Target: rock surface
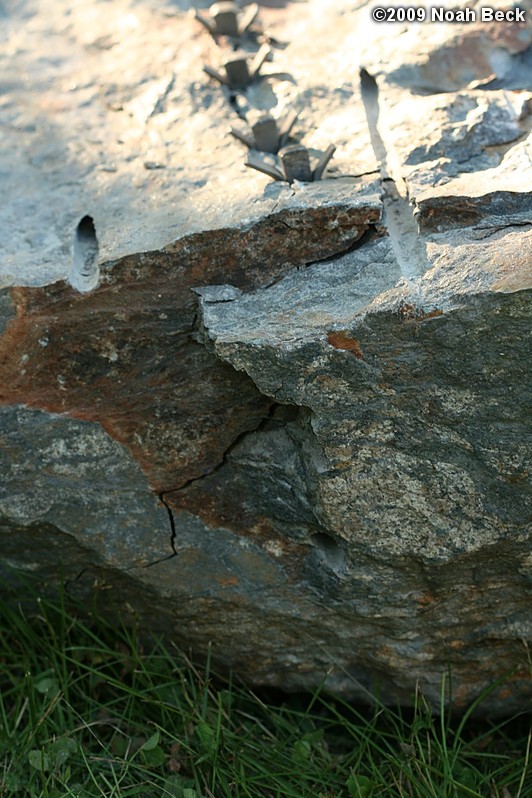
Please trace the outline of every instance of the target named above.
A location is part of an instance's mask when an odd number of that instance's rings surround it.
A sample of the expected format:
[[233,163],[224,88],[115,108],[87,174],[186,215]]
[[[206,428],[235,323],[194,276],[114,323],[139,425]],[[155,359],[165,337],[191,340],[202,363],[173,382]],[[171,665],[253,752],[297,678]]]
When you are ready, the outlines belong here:
[[[513,676],[482,705],[491,715],[524,707],[530,699],[530,426],[529,334],[532,236],[530,26],[507,23],[374,25],[368,5],[345,0],[268,4],[261,8],[262,31],[251,33],[242,44],[251,53],[266,36],[274,56],[248,90],[231,94],[203,72],[204,63],[218,66],[231,43],[214,39],[192,18],[193,3],[116,0],[73,7],[65,1],[26,0],[4,11],[0,64],[6,89],[1,105],[0,171],[9,201],[0,210],[4,254],[0,270],[0,561],[6,590],[23,590],[16,574],[24,571],[53,586],[63,577],[71,594],[98,597],[109,612],[138,617],[146,630],[168,633],[201,656],[211,643],[216,660],[252,682],[301,690],[323,684],[344,696],[410,702],[417,684],[437,706],[442,674],[451,669],[454,705],[462,709],[493,680],[509,670]],[[227,134],[232,123],[264,110],[280,117],[292,108],[300,115],[291,135],[316,157],[333,142],[338,148],[321,182],[287,185],[245,167],[246,147]]]

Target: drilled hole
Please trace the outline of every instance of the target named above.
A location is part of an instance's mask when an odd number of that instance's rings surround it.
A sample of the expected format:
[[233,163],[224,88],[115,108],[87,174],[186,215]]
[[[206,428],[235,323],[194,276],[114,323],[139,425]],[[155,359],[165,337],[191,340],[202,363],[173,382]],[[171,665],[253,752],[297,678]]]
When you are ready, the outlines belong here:
[[93,218],[87,215],[80,220],[75,233],[73,245],[73,257],[70,282],[75,289],[81,292],[88,292],[97,287],[99,279],[99,269],[98,262],[99,248]]

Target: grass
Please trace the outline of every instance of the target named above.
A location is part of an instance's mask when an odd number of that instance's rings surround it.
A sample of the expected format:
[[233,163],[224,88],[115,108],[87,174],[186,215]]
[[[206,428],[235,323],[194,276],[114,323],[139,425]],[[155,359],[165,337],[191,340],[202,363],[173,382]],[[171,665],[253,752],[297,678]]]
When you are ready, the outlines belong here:
[[5,798],[96,798],[163,797],[184,798],[305,798],[376,798],[383,795],[410,798],[445,798],[481,796],[488,798],[531,798],[532,790],[530,766],[531,738],[525,717],[494,723],[473,721],[470,712],[454,722],[445,712],[433,718],[420,694],[412,711],[377,706],[361,710],[322,694],[276,697],[215,679],[208,664],[199,672],[180,652],[158,643],[145,652],[135,630],[117,629],[101,619],[86,621],[70,615],[62,604],[41,600],[33,611],[1,605],[0,631],[0,797]]

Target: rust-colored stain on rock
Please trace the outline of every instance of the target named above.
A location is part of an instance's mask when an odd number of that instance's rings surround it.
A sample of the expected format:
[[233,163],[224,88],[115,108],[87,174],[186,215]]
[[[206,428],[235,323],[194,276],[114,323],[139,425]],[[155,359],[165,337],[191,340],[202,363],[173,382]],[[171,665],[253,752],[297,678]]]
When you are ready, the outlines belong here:
[[338,349],[349,351],[358,359],[363,359],[363,353],[359,341],[348,333],[343,331],[330,331],[327,335],[327,340],[330,345]]

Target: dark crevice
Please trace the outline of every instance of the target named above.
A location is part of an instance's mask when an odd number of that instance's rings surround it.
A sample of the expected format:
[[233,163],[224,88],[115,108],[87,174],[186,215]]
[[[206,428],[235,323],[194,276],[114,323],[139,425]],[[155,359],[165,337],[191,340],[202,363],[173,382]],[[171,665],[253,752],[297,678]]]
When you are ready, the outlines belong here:
[[78,582],[89,569],[85,566],[73,579],[69,579],[65,581],[64,586],[65,592],[68,593],[71,585],[72,585]]
[[[263,290],[270,288],[285,279],[287,275],[285,274],[280,274],[272,279],[271,281],[263,286],[262,287]],[[300,266],[296,266],[296,270],[300,268]]]
[[162,557],[144,566],[146,568],[152,567],[156,565],[174,558],[178,553],[175,547],[176,533],[175,520],[171,508],[165,498],[165,493],[159,493],[159,499],[166,509],[168,515],[171,533],[170,536],[170,545],[173,552],[165,557]]
[[241,120],[247,121],[246,116],[240,106],[238,94],[236,92],[230,91],[228,94],[229,105],[230,105],[232,109]]
[[474,232],[481,231],[485,234],[474,235],[478,239],[484,239],[502,231],[522,227],[528,227],[532,226],[532,219],[527,220],[510,222],[507,224],[493,226],[487,225],[475,225],[473,228]]
[[316,261],[312,261],[304,264],[304,268],[319,264],[325,264],[337,260],[338,258],[356,251],[363,246],[375,239],[381,237],[377,229],[376,225],[370,225],[361,236],[351,243],[347,248],[322,259]]
[[164,493],[161,493],[159,498],[165,507],[168,514],[171,531],[171,536],[170,541],[173,554],[169,556],[175,556],[177,553],[175,546],[176,533],[175,520],[172,511],[165,498]]
[[245,430],[238,435],[231,443],[224,452],[220,462],[207,472],[198,476],[192,477],[180,485],[174,488],[166,490],[158,495],[166,507],[171,517],[172,529],[175,539],[175,527],[170,509],[164,497],[170,494],[185,491],[192,485],[216,474],[224,467],[230,454],[247,436],[264,430],[273,420],[278,408],[283,407],[280,403],[272,402],[269,409],[267,416],[263,417],[257,426],[250,430]]
[[[355,251],[375,238],[379,237],[376,226],[371,224],[363,233],[350,244],[338,251],[330,255],[320,259],[295,266],[296,270],[305,269],[318,264],[324,264],[336,261],[337,259]],[[286,278],[287,274],[284,273],[277,276],[268,283],[262,287],[262,290],[272,287]]]
[[348,178],[353,178],[357,179],[363,177],[373,175],[380,175],[380,169],[373,169],[365,172],[353,174],[349,173],[343,173],[337,177],[334,175],[329,175],[328,178],[330,180]]
[[[304,263],[294,266],[297,271],[319,264],[325,264],[333,262],[340,258],[357,250],[362,246],[379,236],[376,225],[369,225],[361,235],[345,247],[337,251],[332,254],[314,261]],[[268,284],[262,286],[262,290],[272,287],[287,277],[287,272],[274,277]]]
[[277,223],[285,227],[290,230],[297,230],[299,226],[295,225],[290,225],[289,223],[282,219],[277,219]]
[[190,329],[187,333],[189,338],[195,342],[197,342],[197,338],[195,336],[200,328],[199,302],[196,300],[194,313],[190,327]]
[[278,428],[290,423],[295,419],[300,410],[298,406],[272,402],[267,415],[261,419],[260,423],[253,429],[244,431],[237,436],[226,449],[220,462],[205,474],[191,478],[178,487],[164,491],[158,494],[159,499],[166,509],[170,526],[170,544],[172,551],[169,555],[160,558],[142,567],[149,568],[172,559],[179,553],[176,547],[177,533],[174,515],[167,498],[171,494],[184,491],[192,485],[215,475],[226,465],[230,453],[249,435],[271,428]]

